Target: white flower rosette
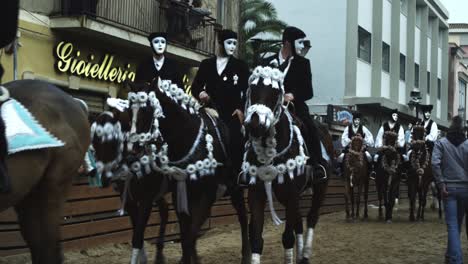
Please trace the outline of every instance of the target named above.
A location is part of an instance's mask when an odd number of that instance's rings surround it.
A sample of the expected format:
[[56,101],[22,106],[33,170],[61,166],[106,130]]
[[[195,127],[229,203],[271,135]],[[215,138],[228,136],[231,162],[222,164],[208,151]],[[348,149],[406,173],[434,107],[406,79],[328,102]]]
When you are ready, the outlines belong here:
[[257,174],[260,179],[265,182],[270,182],[274,180],[278,175],[278,171],[275,166],[271,165],[267,165],[269,166],[262,166],[258,168],[258,170]]

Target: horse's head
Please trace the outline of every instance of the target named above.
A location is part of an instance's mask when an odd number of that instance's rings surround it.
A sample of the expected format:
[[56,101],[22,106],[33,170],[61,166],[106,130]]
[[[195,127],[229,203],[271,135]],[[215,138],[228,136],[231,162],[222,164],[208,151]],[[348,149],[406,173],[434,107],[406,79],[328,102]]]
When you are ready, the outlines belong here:
[[122,159],[124,148],[123,144],[124,140],[121,124],[112,112],[103,112],[97,117],[95,122],[91,125],[91,142],[95,152],[97,170],[102,173],[104,170],[109,178],[113,170],[117,168]]
[[425,133],[425,129],[424,126],[419,125],[415,125],[412,130],[412,139],[415,140],[424,140]]
[[128,83],[130,90],[128,94],[129,109],[128,113],[131,121],[130,126],[129,141],[127,146],[128,150],[137,151],[148,143],[156,140],[159,136],[159,118],[164,116],[162,112],[162,109],[158,99],[156,98],[156,94],[151,85],[140,83]]
[[279,119],[283,102],[284,90],[283,83],[284,75],[280,70],[267,67],[256,67],[249,80],[249,87],[247,93],[246,116],[245,123],[246,131],[254,137],[262,137],[268,135],[271,129]]
[[386,146],[390,146],[395,147],[397,142],[398,135],[394,132],[390,131],[386,131],[384,134],[383,138],[384,140],[384,145]]
[[351,141],[350,148],[355,151],[359,151],[359,153],[362,149],[364,144],[363,141],[363,137],[359,134],[355,134],[357,135],[353,136]]

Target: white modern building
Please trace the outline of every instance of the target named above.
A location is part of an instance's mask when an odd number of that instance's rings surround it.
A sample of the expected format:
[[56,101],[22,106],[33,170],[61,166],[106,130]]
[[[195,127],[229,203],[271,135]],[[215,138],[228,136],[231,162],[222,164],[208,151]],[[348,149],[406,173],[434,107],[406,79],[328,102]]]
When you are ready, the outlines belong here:
[[441,126],[447,126],[448,76],[448,12],[438,0],[345,0],[323,1],[295,0],[293,5],[290,1],[278,0],[270,0],[278,10],[280,18],[289,24],[304,29],[313,46],[307,56],[311,60],[315,98],[310,102],[311,110],[321,112],[327,104],[340,105],[356,105],[366,118],[372,132],[376,132],[382,121],[386,120],[390,109],[397,109],[402,113],[403,121],[409,122],[415,114],[415,110],[408,106],[411,91],[420,91],[422,97],[421,104],[434,104],[433,116]]

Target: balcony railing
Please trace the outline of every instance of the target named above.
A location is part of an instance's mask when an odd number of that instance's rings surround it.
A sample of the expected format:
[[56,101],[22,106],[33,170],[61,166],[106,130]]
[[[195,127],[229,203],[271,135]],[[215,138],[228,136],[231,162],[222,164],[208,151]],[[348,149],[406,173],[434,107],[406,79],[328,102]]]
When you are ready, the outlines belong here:
[[209,55],[214,54],[216,45],[216,30],[220,27],[214,18],[210,17],[206,10],[194,8],[183,2],[171,0],[73,0],[62,0],[62,16],[74,16],[85,15],[98,21],[116,26],[133,32],[147,35],[152,32],[167,32],[169,42],[190,49]]

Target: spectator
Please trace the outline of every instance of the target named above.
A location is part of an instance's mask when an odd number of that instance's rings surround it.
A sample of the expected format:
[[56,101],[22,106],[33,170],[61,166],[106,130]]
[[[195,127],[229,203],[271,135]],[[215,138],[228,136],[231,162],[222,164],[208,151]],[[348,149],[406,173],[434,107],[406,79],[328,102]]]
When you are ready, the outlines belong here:
[[467,162],[468,156],[468,142],[465,136],[462,120],[459,116],[455,116],[450,127],[446,137],[436,141],[432,158],[432,164],[435,180],[441,192],[444,201],[445,217],[447,225],[448,238],[448,242],[446,254],[446,263],[451,264],[456,264],[463,263],[460,238],[460,232],[464,214],[464,204],[468,203],[468,166]]

